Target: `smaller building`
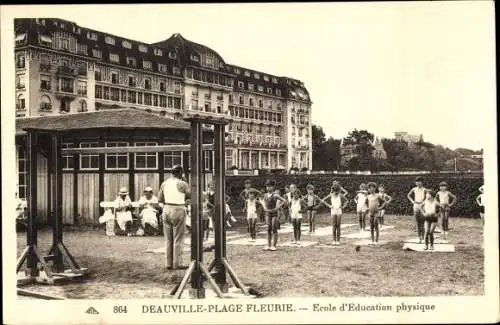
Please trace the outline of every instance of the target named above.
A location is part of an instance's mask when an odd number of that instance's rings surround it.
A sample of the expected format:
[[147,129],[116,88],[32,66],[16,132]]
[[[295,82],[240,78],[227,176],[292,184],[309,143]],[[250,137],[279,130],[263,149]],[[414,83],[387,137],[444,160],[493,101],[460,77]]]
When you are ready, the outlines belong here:
[[395,132],[394,137],[397,141],[403,142],[407,143],[409,148],[414,148],[418,143],[422,143],[424,141],[423,136],[423,134],[413,135],[408,133],[408,132],[401,131],[399,132]]
[[[350,160],[358,156],[358,148],[359,144],[345,143],[342,138],[340,146],[341,158],[341,164],[344,165],[348,164]],[[375,137],[373,141],[369,140],[369,143],[372,147],[372,157],[377,160],[387,160],[387,154],[383,147],[383,142],[379,137]]]

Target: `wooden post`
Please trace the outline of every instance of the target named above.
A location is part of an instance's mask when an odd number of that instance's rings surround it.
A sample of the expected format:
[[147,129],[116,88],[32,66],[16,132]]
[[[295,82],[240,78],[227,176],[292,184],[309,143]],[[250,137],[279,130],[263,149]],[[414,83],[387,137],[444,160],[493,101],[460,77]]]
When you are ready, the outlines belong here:
[[205,297],[205,290],[203,284],[202,271],[200,265],[203,261],[203,233],[201,221],[201,190],[203,186],[203,165],[202,130],[201,121],[194,118],[191,122],[191,175],[191,260],[195,262],[191,278],[191,287],[189,291],[190,298],[200,299]]
[[226,270],[223,261],[225,257],[225,212],[225,159],[225,132],[223,124],[217,124],[215,127],[215,179],[216,194],[215,201],[215,257],[215,281],[223,293],[228,292],[228,284],[226,278]]
[[35,252],[37,243],[37,228],[36,224],[37,206],[37,144],[37,133],[33,130],[29,130],[27,136],[27,147],[26,149],[28,161],[28,187],[27,185],[28,193],[28,209],[29,213],[28,218],[27,241],[28,250],[26,274],[34,278],[40,274],[37,266],[38,259]]
[[54,186],[53,209],[53,247],[52,251],[54,255],[54,272],[64,272],[63,256],[57,247],[58,244],[62,243],[63,236],[62,197],[62,188],[63,184],[62,179],[61,137],[57,134],[52,134],[52,160],[54,177],[53,188]]

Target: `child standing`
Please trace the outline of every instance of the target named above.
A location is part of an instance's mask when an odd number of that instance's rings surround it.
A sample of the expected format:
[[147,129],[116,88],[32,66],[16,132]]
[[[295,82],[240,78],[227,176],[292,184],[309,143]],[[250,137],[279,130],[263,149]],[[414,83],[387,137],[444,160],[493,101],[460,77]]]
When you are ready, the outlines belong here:
[[319,199],[318,197],[314,192],[314,187],[312,184],[308,184],[306,188],[307,192],[306,197],[305,195],[306,208],[309,225],[309,233],[313,233],[315,232],[316,218],[316,214],[319,203]]
[[440,208],[441,225],[445,241],[447,239],[448,229],[448,223],[450,210],[452,206],[456,203],[457,197],[448,190],[448,186],[446,182],[441,182],[439,185],[440,190],[436,193],[436,199],[439,204]]
[[298,190],[296,190],[291,194],[290,205],[290,215],[293,227],[294,239],[291,244],[300,244],[301,234],[301,228],[302,214],[304,210],[305,205]]
[[378,187],[378,191],[380,196],[385,202],[384,208],[380,210],[379,214],[381,215],[379,217],[380,223],[379,225],[381,230],[384,224],[385,208],[392,200],[392,197],[385,192],[385,188],[384,185],[380,184]]
[[425,250],[429,250],[429,240],[430,242],[430,250],[434,250],[434,237],[433,233],[435,229],[438,220],[439,206],[439,202],[435,199],[433,191],[428,190],[426,193],[426,197],[423,203],[420,208],[421,212],[424,217],[424,230],[425,246]]
[[423,201],[425,200],[425,194],[427,190],[423,185],[423,177],[417,176],[415,183],[415,187],[411,189],[407,195],[407,197],[413,205],[413,212],[416,222],[417,229],[417,233],[419,238],[419,243],[422,243],[424,236],[424,219],[422,213],[421,214]]
[[284,199],[279,196],[275,193],[275,188],[276,184],[274,180],[267,180],[266,183],[266,192],[263,198],[263,207],[267,226],[268,238],[268,243],[267,247],[264,247],[263,250],[275,251],[278,238],[278,210],[279,208],[278,201],[284,201]]
[[382,199],[379,193],[376,193],[377,188],[377,184],[371,181],[368,185],[368,196],[367,194],[368,211],[370,218],[370,229],[371,235],[372,245],[378,245],[379,235],[379,226],[380,210],[384,208],[386,204],[386,201]]
[[248,228],[250,235],[250,240],[251,242],[255,242],[256,238],[256,231],[257,213],[257,209],[258,201],[256,198],[256,191],[254,191],[250,190],[249,192],[248,190],[248,198],[246,201],[246,212],[247,216]]
[[485,210],[484,199],[484,185],[482,185],[479,189],[480,193],[477,197],[476,199],[476,203],[477,203],[480,209],[480,216],[483,226],[484,224],[484,214]]
[[342,210],[347,206],[348,202],[343,193],[339,184],[334,182],[329,195],[322,199],[322,201],[326,201],[329,198],[331,198],[331,206],[329,206],[331,210],[332,224],[333,241],[332,245],[340,245],[341,225]]
[[210,201],[209,196],[206,192],[202,194],[202,220],[204,235],[204,241],[207,241],[209,238],[210,228],[214,227],[213,226],[213,220],[211,223],[213,205]]
[[364,231],[366,226],[366,222],[367,200],[367,187],[365,183],[361,183],[359,187],[359,191],[357,191],[357,194],[354,199],[355,202],[357,207],[356,209],[359,221],[360,228],[360,232]]

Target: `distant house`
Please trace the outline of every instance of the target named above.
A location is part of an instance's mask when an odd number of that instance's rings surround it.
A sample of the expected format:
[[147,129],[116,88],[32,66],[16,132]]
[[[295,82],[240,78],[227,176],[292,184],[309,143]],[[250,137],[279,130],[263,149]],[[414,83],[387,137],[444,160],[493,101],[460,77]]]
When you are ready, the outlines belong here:
[[[340,145],[341,159],[341,164],[346,164],[352,159],[358,156],[358,152],[357,150],[358,144],[353,144],[345,143],[343,138]],[[383,147],[382,141],[379,137],[375,137],[374,141],[369,140],[370,145],[373,147],[372,156],[374,158],[377,160],[383,160],[387,159],[387,154]]]
[[423,142],[423,134],[415,135],[408,134],[408,132],[401,131],[399,132],[395,132],[394,137],[397,141],[404,142],[406,142],[410,148],[414,147],[419,143]]

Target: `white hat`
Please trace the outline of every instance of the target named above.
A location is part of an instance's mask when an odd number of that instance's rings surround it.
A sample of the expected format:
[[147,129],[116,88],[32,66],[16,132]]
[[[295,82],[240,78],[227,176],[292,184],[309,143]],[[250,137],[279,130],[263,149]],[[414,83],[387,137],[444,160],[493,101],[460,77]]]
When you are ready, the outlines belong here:
[[152,187],[149,186],[145,188],[144,191],[145,192],[153,192],[153,191]]
[[122,195],[128,195],[129,193],[127,188],[125,187],[121,187],[119,191],[119,194]]

